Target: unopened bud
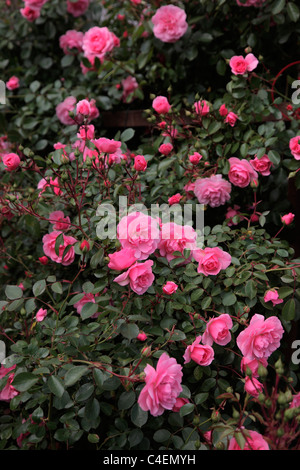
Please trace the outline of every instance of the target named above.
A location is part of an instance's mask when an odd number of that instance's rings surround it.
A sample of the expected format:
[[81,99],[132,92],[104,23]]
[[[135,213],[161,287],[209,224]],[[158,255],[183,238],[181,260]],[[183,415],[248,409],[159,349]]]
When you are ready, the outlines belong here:
[[88,253],[86,252],[90,251],[90,245],[88,241],[87,240],[83,240],[80,245],[80,249],[82,253]]
[[225,444],[221,441],[219,441],[216,445],[216,450],[224,450],[225,448]]
[[264,378],[268,375],[268,371],[267,371],[266,367],[265,367],[262,365],[261,364],[258,368],[258,373],[259,377]]

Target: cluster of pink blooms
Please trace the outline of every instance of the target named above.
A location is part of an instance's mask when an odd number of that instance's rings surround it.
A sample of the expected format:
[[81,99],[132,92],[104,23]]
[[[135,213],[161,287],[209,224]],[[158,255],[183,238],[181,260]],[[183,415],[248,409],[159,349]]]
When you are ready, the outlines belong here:
[[[182,226],[172,222],[166,223],[162,223],[160,219],[156,219],[141,212],[134,212],[120,219],[117,229],[117,237],[121,244],[121,250],[115,252],[109,255],[110,260],[108,267],[114,270],[125,271],[114,279],[119,285],[124,286],[129,284],[131,289],[139,295],[145,293],[152,284],[154,280],[154,275],[152,271],[153,261],[148,259],[150,255],[158,251],[160,255],[170,261],[175,258],[174,252],[178,251],[183,254],[184,250],[189,250],[191,254],[188,259],[184,259],[183,263],[187,263],[194,258],[198,263],[197,271],[207,276],[218,274],[222,269],[226,269],[231,262],[231,256],[218,247],[201,249],[197,248],[197,233],[191,226],[187,225]],[[177,286],[171,281],[164,286],[164,292],[170,294],[176,291]]]
[[[27,21],[32,22],[36,20],[36,19],[40,17],[42,6],[49,0],[24,0],[24,7],[19,10],[21,14]],[[90,0],[81,0],[73,1],[67,0],[66,2],[67,12],[73,16],[78,17],[85,13],[89,6]]]

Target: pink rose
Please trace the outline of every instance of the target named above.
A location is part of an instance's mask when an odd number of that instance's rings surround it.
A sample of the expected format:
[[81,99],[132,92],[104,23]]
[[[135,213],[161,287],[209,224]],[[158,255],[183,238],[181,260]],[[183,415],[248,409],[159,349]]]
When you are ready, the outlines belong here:
[[41,256],[43,257],[39,257],[39,262],[43,265],[47,265],[49,262],[48,258],[45,256]]
[[135,256],[135,254],[136,250],[132,248],[124,248],[114,253],[108,255],[110,260],[108,264],[108,268],[115,270],[123,270],[128,268],[138,260]]
[[245,58],[242,56],[233,56],[230,60],[229,64],[231,68],[232,73],[236,75],[243,75],[248,72],[250,72],[256,68],[258,64],[258,61],[255,56],[251,53],[247,54]]
[[76,123],[73,118],[69,116],[69,112],[73,112],[75,109],[76,103],[77,101],[75,97],[71,96],[69,96],[62,102],[57,105],[56,110],[56,114],[61,123],[65,125],[72,125],[76,124]]
[[25,3],[25,7],[20,9],[20,12],[21,14],[27,21],[32,22],[36,20],[36,19],[40,17],[40,9],[32,8],[28,6],[27,7]]
[[15,369],[16,365],[10,366],[12,367],[6,368],[5,366],[1,365],[0,370],[0,380],[7,376],[7,380],[6,384],[2,390],[0,390],[0,401],[3,401],[8,402],[13,398],[19,394],[19,392],[10,384],[13,382],[14,378],[14,373],[10,373],[11,371]]
[[189,160],[193,165],[197,165],[202,158],[202,154],[201,156],[198,152],[194,152],[193,154],[189,155]]
[[226,104],[222,104],[219,109],[219,112],[222,117],[224,117],[228,114],[228,110],[225,105]]
[[162,289],[164,293],[168,295],[172,295],[178,289],[178,285],[172,281],[167,281],[167,282],[163,287]]
[[31,7],[29,8],[41,9],[45,3],[47,3],[48,0],[25,0],[25,5]]
[[13,153],[8,153],[4,155],[3,154],[2,161],[5,166],[7,171],[13,171],[17,169],[19,167],[20,163],[20,158],[17,154]]
[[11,91],[16,89],[19,88],[19,78],[15,76],[12,76],[6,83],[6,85],[7,89]]
[[67,55],[72,53],[73,51],[82,52],[82,45],[84,33],[74,30],[68,30],[64,35],[60,36],[59,43],[61,49],[63,49],[64,53]]
[[[249,437],[245,437],[246,441],[243,450],[269,450],[269,446],[267,442],[265,440],[262,435],[255,431],[249,429],[248,434],[249,432]],[[238,444],[235,438],[233,437],[230,441],[229,443],[228,450],[242,450]]]
[[[184,250],[192,250],[196,249],[196,243],[197,235],[196,231],[192,227],[188,225],[182,226],[172,222],[162,224],[161,231],[161,239],[158,246],[159,251],[161,256],[165,257],[169,261],[176,257],[173,253],[177,251],[181,252],[183,256]],[[191,255],[186,261],[187,263],[191,259]]]
[[230,182],[236,186],[243,188],[247,186],[254,180],[258,178],[258,175],[249,162],[245,159],[239,159],[235,157],[229,158],[230,169],[228,175]]
[[122,218],[117,227],[117,236],[123,248],[131,248],[135,250],[135,257],[140,260],[145,260],[157,249],[160,239],[160,230],[158,221],[151,217],[140,212],[134,212]]
[[152,270],[153,260],[148,260],[140,264],[137,262],[131,266],[128,270],[115,278],[114,281],[118,283],[119,285],[124,286],[130,284],[130,288],[136,293],[140,295],[144,294],[153,283],[155,277],[154,276]]
[[188,403],[189,403],[189,400],[185,398],[181,397],[178,397],[172,409],[173,412],[179,412],[182,407],[183,406]]
[[266,176],[270,175],[270,169],[273,165],[268,156],[266,154],[259,158],[257,156],[252,160],[250,160],[250,163],[254,169],[254,170],[258,172],[264,176]]
[[170,358],[165,352],[160,357],[155,370],[149,363],[144,369],[145,377],[145,385],[140,394],[138,399],[138,403],[142,410],[149,411],[152,416],[161,416],[165,410],[172,410],[178,397],[182,390],[181,382],[183,374],[182,373],[182,367],[174,358]]
[[292,401],[290,405],[290,408],[293,408],[300,407],[300,392],[297,393],[297,394],[293,396]]
[[53,190],[56,195],[60,195],[62,194],[62,190],[60,188],[58,178],[57,176],[55,179],[51,178],[51,176],[49,182],[44,178],[41,179],[38,184],[38,189],[41,189],[39,196],[45,191],[47,187],[53,187]]
[[54,211],[49,215],[50,223],[54,223],[53,228],[54,230],[63,231],[68,230],[70,225],[70,219],[67,215],[66,218],[64,214],[62,211]]
[[287,214],[282,216],[281,219],[284,224],[287,225],[291,224],[293,222],[295,215],[293,213],[289,213]]
[[[236,205],[233,206],[235,207],[228,207],[226,214],[226,219],[228,219],[227,225],[230,226],[237,225],[240,221],[244,220],[244,219],[243,215],[239,212],[240,206]],[[237,221],[233,221],[233,218],[237,218],[238,219]]]
[[176,6],[172,5],[166,5],[159,8],[156,12],[152,18],[152,22],[154,26],[153,31],[154,36],[159,39],[163,42],[169,43],[173,43],[179,40],[186,32],[188,28],[188,25],[186,21],[186,14],[184,10]]
[[76,106],[76,114],[81,114],[84,116],[89,116],[91,111],[91,107],[89,101],[85,99],[80,101],[79,101]]
[[300,160],[300,135],[290,139],[289,143],[289,147],[291,152],[293,156],[296,160]]
[[102,63],[106,54],[112,50],[117,45],[116,40],[116,36],[106,27],[100,27],[94,26],[87,31],[84,35],[83,40],[83,48],[84,54],[88,59],[98,57]]
[[227,314],[222,314],[218,317],[210,319],[206,326],[206,329],[204,333],[202,338],[202,342],[211,346],[214,342],[219,345],[223,346],[227,344],[231,341],[231,336],[230,329],[232,328],[233,324],[231,317]]
[[182,198],[183,196],[178,193],[174,195],[169,198],[168,199],[169,206],[170,205],[178,204]]
[[147,162],[144,156],[142,155],[136,155],[134,159],[134,169],[139,172],[140,171],[145,171],[147,168]]
[[126,78],[121,81],[122,89],[123,87],[122,100],[124,102],[129,102],[128,97],[134,93],[134,92],[138,87],[139,86],[137,81],[135,77],[131,76],[127,76]]
[[247,376],[245,379],[244,389],[246,393],[256,398],[260,395],[259,394],[263,392],[263,384],[260,382],[259,382],[257,378]]
[[72,246],[67,253],[63,256],[65,249],[70,245],[74,245],[78,241],[74,237],[63,234],[63,243],[59,247],[59,254],[57,255],[55,251],[55,246],[56,240],[59,235],[63,233],[59,231],[54,231],[50,233],[43,236],[43,248],[45,255],[49,257],[53,262],[60,263],[64,266],[68,266],[73,262],[75,258],[75,254],[74,247]]
[[[93,295],[95,294],[89,293],[85,293],[85,294],[79,301],[74,304],[74,306],[76,309],[78,314],[81,314],[82,309],[85,304],[90,303],[96,303],[95,297],[99,295],[99,294]],[[90,317],[93,318],[97,318],[100,314],[100,312],[96,312]]]
[[173,147],[174,146],[170,143],[164,143],[166,144],[161,144],[158,150],[159,150],[160,153],[166,156],[172,151]]
[[241,361],[241,371],[247,375],[248,369],[251,371],[251,375],[255,377],[258,377],[258,370],[260,366],[262,366],[266,368],[268,364],[266,359],[264,358],[259,359],[261,360],[254,359],[250,359],[246,357],[243,357]]
[[107,153],[112,154],[116,152],[121,146],[121,142],[120,141],[116,141],[112,139],[108,139],[103,137],[104,138],[95,139],[92,141],[100,153]]
[[74,1],[67,0],[67,12],[71,14],[72,16],[77,17],[78,17],[85,13],[89,6],[89,0],[78,0],[74,2]]
[[209,105],[208,104],[205,100],[201,100],[199,101],[194,103],[195,112],[201,116],[205,116],[209,113],[210,109]]
[[163,96],[158,96],[153,100],[152,105],[153,109],[159,114],[166,114],[171,109],[171,105],[169,103],[167,98]]
[[43,321],[47,314],[47,310],[42,308],[40,308],[37,313],[35,319],[36,317],[36,321],[39,322]]
[[213,207],[218,207],[225,204],[230,199],[231,195],[231,184],[223,178],[221,174],[217,174],[211,176],[207,178],[200,178],[195,181],[195,185],[194,192],[200,204],[204,204]]
[[248,327],[243,330],[237,337],[237,344],[243,355],[244,356],[250,359],[255,359],[260,360],[263,358],[268,358],[280,345],[280,341],[284,332],[281,322],[277,317],[273,316],[266,319],[261,314],[255,314],[252,318]]
[[184,360],[184,364],[188,363],[192,360],[199,365],[203,366],[207,366],[211,364],[214,358],[214,352],[213,348],[209,345],[205,345],[200,344],[201,336],[198,336],[192,344],[187,347],[183,356]]
[[264,4],[266,0],[246,0],[245,3],[241,3],[240,0],[236,0],[237,4],[237,5],[245,7],[251,7],[251,6],[255,7],[259,7],[263,5]]
[[212,275],[216,275],[222,270],[226,269],[230,265],[231,261],[231,255],[218,247],[210,248],[208,247],[204,249],[198,249],[193,251],[193,255],[194,259],[198,262],[197,272],[206,275],[204,276]]
[[238,119],[238,115],[233,112],[229,112],[226,117],[224,122],[227,123],[232,127],[234,127],[235,124],[237,119]]
[[264,301],[267,302],[271,301],[273,305],[274,306],[283,302],[283,299],[279,299],[279,295],[277,291],[275,289],[271,289],[267,291],[266,292],[264,296]]
[[147,336],[144,332],[140,332],[137,336],[136,339],[138,339],[140,341],[145,341],[147,340]]
[[83,140],[90,140],[94,139],[95,133],[95,129],[93,125],[91,124],[87,125],[84,125],[79,128],[79,132],[77,133],[77,137]]

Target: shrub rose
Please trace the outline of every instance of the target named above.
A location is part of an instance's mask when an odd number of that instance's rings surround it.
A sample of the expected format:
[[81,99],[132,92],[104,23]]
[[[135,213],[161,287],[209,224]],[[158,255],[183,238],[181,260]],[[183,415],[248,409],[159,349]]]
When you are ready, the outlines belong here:
[[163,287],[162,289],[164,293],[168,295],[172,295],[178,289],[178,285],[172,281],[167,281],[167,282]]
[[178,364],[174,358],[170,358],[165,352],[160,357],[157,363],[156,369],[149,364],[148,363],[144,370],[145,376],[145,385],[140,394],[138,399],[138,403],[142,410],[149,411],[152,416],[161,416],[165,410],[172,410],[182,389],[181,383],[183,374],[182,373],[182,366]]
[[[93,295],[95,294],[89,293],[85,293],[83,297],[77,302],[73,305],[76,309],[78,314],[81,314],[81,312],[85,304],[90,303],[96,303],[95,296],[96,298],[99,294]],[[97,318],[100,314],[100,312],[96,312],[89,318]]]
[[229,112],[226,117],[224,121],[224,122],[229,124],[231,127],[235,127],[234,126],[238,118],[238,115],[233,112]]
[[7,368],[3,365],[1,365],[0,370],[0,380],[7,376],[7,380],[6,384],[2,390],[0,390],[0,401],[3,401],[8,402],[13,398],[19,394],[19,390],[18,392],[11,384],[13,382],[14,378],[14,373],[12,373],[16,366],[14,365],[10,367]]
[[84,14],[87,10],[89,6],[89,1],[91,0],[81,0],[73,1],[67,0],[67,12],[71,14],[72,16],[77,17],[78,17]]
[[124,248],[114,253],[108,255],[110,260],[108,264],[108,268],[115,270],[123,270],[128,268],[138,260],[135,256],[136,250],[132,248]]
[[97,57],[102,63],[107,52],[111,52],[116,45],[116,38],[114,34],[106,27],[99,27],[95,26],[91,28],[84,34],[82,47],[85,55],[88,59]]
[[300,135],[297,136],[292,138],[291,138],[289,142],[289,147],[291,152],[293,156],[296,160],[300,160]]
[[230,329],[232,328],[233,324],[231,317],[227,314],[221,314],[219,317],[213,318],[208,321],[205,331],[202,337],[202,342],[211,346],[214,343],[218,344],[223,346],[227,344],[231,341],[231,336]]
[[172,409],[173,412],[179,412],[182,407],[183,406],[188,403],[189,403],[189,400],[187,398],[179,397],[178,397]]
[[168,202],[170,206],[171,205],[178,204],[182,198],[182,194],[181,196],[180,193],[178,193],[168,198]]
[[171,222],[169,223],[163,223],[161,227],[161,239],[158,246],[159,251],[161,256],[165,257],[169,261],[175,258],[173,253],[177,251],[183,253],[185,249],[189,250],[193,250],[196,248],[197,234],[195,230],[191,226],[187,225],[183,226]]
[[283,302],[283,299],[280,299],[277,290],[273,289],[267,290],[264,296],[264,301],[267,302],[271,301],[273,305],[274,306]]
[[210,248],[208,247],[204,249],[198,249],[193,251],[193,255],[194,259],[198,262],[197,272],[206,275],[204,276],[212,275],[216,275],[222,270],[227,268],[231,263],[231,255],[218,247]]
[[280,345],[280,341],[284,332],[281,322],[277,317],[273,316],[265,319],[263,315],[256,314],[251,318],[249,326],[240,333],[237,338],[237,344],[243,355],[244,356],[250,359],[255,359],[260,360],[263,358],[268,358]]
[[240,0],[236,0],[237,4],[237,5],[245,7],[251,7],[251,6],[255,7],[259,7],[263,5],[266,1],[267,0],[246,0],[243,4]]
[[126,78],[121,81],[121,85],[123,90],[122,95],[122,101],[125,102],[129,102],[128,97],[130,97],[139,86],[137,81],[135,77],[131,76],[127,76]]
[[160,114],[165,114],[171,109],[171,105],[169,103],[167,98],[163,96],[158,96],[153,100],[152,105],[152,106],[157,113]]
[[228,114],[228,110],[225,105],[226,104],[222,104],[219,109],[219,112],[222,117],[224,117]]
[[245,58],[242,56],[233,56],[230,60],[229,64],[231,68],[232,73],[236,75],[244,75],[245,73],[253,71],[257,66],[258,64],[258,59],[251,53],[247,54]]
[[270,169],[273,165],[268,156],[266,154],[259,158],[257,156],[252,160],[250,160],[250,163],[254,169],[256,171],[261,174],[261,175],[266,176],[270,175]]
[[69,229],[70,225],[70,219],[67,215],[66,218],[64,214],[62,211],[53,211],[49,216],[50,223],[54,224],[52,229],[59,231],[64,231]]
[[[249,433],[249,437],[245,437],[246,441],[245,445],[243,449],[244,450],[269,450],[269,446],[261,434],[256,431],[250,430],[247,432]],[[242,450],[238,444],[235,438],[233,437],[230,441],[229,443],[228,450]]]
[[67,55],[72,53],[73,51],[82,52],[82,45],[84,33],[74,30],[68,30],[64,35],[60,36],[59,43],[60,47],[64,52]]
[[209,105],[206,100],[201,100],[194,103],[195,112],[201,116],[205,116],[209,113],[210,109]]
[[[244,220],[244,216],[239,212],[240,206],[239,206],[235,204],[233,208],[228,206],[226,214],[226,219],[228,219],[227,225],[229,226],[236,225],[241,221]],[[235,218],[238,220],[233,220]]]
[[115,278],[114,281],[118,283],[119,285],[124,286],[130,284],[130,288],[136,293],[140,295],[144,294],[153,283],[155,277],[152,271],[153,262],[152,260],[148,260],[141,263],[137,262],[131,266],[128,270]]
[[47,310],[42,308],[40,308],[37,313],[35,319],[36,317],[36,321],[39,322],[43,321],[47,314]]
[[236,186],[243,188],[247,186],[254,180],[258,178],[258,175],[249,162],[245,159],[239,159],[235,157],[229,158],[230,169],[228,175],[230,182]]
[[241,361],[241,371],[246,374],[248,373],[248,368],[251,372],[251,376],[258,377],[258,370],[260,366],[267,367],[268,363],[266,359],[264,358],[259,359],[261,360],[254,359],[250,359],[246,357],[243,357]]
[[112,154],[116,152],[121,146],[121,142],[113,139],[108,139],[103,137],[101,138],[92,140],[92,141],[96,147],[99,151],[99,152]]
[[142,155],[136,155],[134,159],[134,169],[139,172],[140,171],[145,171],[147,168],[147,162],[144,156]]
[[123,248],[134,248],[136,258],[140,260],[146,260],[158,247],[160,236],[160,228],[157,220],[149,216],[137,211],[130,214],[122,218],[117,227],[117,236]]
[[245,379],[244,389],[247,393],[256,398],[260,395],[259,394],[263,392],[263,384],[256,378],[247,376]]
[[45,255],[49,257],[53,261],[61,264],[64,266],[68,266],[73,262],[75,258],[75,254],[74,247],[72,246],[67,253],[63,256],[65,249],[70,245],[74,245],[78,241],[74,237],[63,234],[63,243],[59,247],[59,254],[57,255],[55,251],[55,245],[57,237],[63,232],[58,231],[54,231],[50,233],[43,236],[43,248]]
[[194,165],[198,164],[201,159],[202,159],[202,155],[201,155],[197,152],[192,153],[194,154],[189,155],[189,161]]
[[174,146],[170,143],[163,143],[165,144],[161,144],[158,150],[159,150],[160,153],[166,156],[172,151],[173,147]]
[[15,76],[12,76],[6,83],[6,85],[7,89],[11,91],[16,89],[19,88],[20,84],[19,83],[19,78]]
[[213,348],[209,345],[205,344],[200,344],[201,336],[198,336],[193,343],[186,348],[183,358],[184,358],[184,364],[188,363],[192,360],[201,366],[207,366],[211,364],[214,358],[214,352]]
[[56,114],[61,123],[65,125],[74,125],[75,123],[74,118],[70,117],[69,112],[73,112],[75,109],[76,103],[77,101],[75,97],[71,96],[69,96],[62,102],[57,105],[56,110]]
[[294,219],[295,215],[293,213],[289,213],[284,215],[281,217],[282,222],[286,225],[288,225],[292,223]]
[[3,154],[2,161],[6,170],[9,171],[13,171],[17,169],[19,167],[20,163],[20,157],[15,153],[8,153],[4,155]]
[[169,43],[173,43],[177,41],[186,33],[188,26],[186,19],[186,14],[184,10],[174,5],[166,5],[159,8],[156,12],[152,18],[152,22],[154,26],[153,31],[154,36],[159,39],[163,42]]
[[230,199],[231,195],[231,184],[227,180],[223,179],[222,174],[217,174],[211,176],[207,178],[200,178],[195,181],[194,193],[198,200],[200,204],[208,205],[211,207],[217,207],[225,204]]

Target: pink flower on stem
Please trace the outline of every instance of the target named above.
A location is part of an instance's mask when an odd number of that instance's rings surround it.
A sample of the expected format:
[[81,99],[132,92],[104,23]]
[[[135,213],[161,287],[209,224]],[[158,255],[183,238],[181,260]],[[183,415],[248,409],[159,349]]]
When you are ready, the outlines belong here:
[[[99,294],[93,295],[95,294],[89,293],[85,293],[83,297],[77,302],[74,305],[75,309],[76,309],[78,314],[80,315],[83,308],[85,304],[90,303],[96,303],[95,297],[99,295]],[[93,318],[97,318],[100,314],[100,312],[96,312],[90,317]]]
[[54,230],[63,231],[65,231],[69,229],[70,225],[70,219],[67,215],[66,218],[64,214],[62,211],[53,211],[49,216],[50,223],[54,224],[53,227]]
[[167,98],[163,96],[158,96],[153,100],[152,105],[153,109],[159,114],[164,114],[168,113],[171,108],[171,106],[169,103]]
[[167,282],[163,287],[162,289],[164,293],[168,295],[173,295],[171,294],[175,293],[178,288],[178,285],[172,281],[167,281]]
[[128,270],[115,278],[114,281],[115,282],[122,286],[125,286],[129,284],[131,289],[136,293],[140,295],[144,294],[153,283],[155,278],[152,271],[153,261],[148,259],[147,261],[140,263],[137,262],[131,266]]
[[89,0],[81,0],[73,1],[67,0],[67,12],[71,14],[72,16],[77,17],[78,17],[84,14],[87,10],[89,6]]
[[[189,250],[191,251],[196,249],[197,241],[197,234],[193,227],[186,225],[182,226],[172,222],[170,223],[163,223],[161,227],[161,239],[158,246],[159,251],[161,256],[166,258],[169,261],[175,258],[174,252],[178,251],[183,254],[184,250]],[[191,258],[191,255],[186,260],[187,263]]]
[[211,364],[214,358],[214,352],[213,348],[209,345],[205,344],[200,344],[201,340],[201,336],[198,336],[193,343],[186,348],[183,358],[184,358],[184,364],[188,363],[192,360],[199,365],[203,366],[207,366]]
[[224,122],[229,124],[231,127],[235,127],[234,126],[238,118],[238,115],[231,111],[231,112],[228,113],[224,121]]
[[102,137],[103,138],[95,139],[92,141],[100,153],[107,153],[112,154],[116,152],[121,146],[121,142],[113,139],[110,139]]
[[257,67],[258,63],[258,59],[251,53],[247,54],[245,58],[242,56],[233,56],[230,60],[229,64],[231,68],[232,73],[236,75],[243,75],[254,70]]
[[72,54],[74,52],[82,52],[82,45],[84,33],[80,32],[76,30],[68,30],[65,34],[60,36],[59,43],[60,47],[66,55]]
[[39,322],[43,321],[47,314],[47,310],[42,308],[40,308],[37,313],[35,319],[36,317],[36,321]]
[[216,275],[222,270],[226,269],[231,263],[231,255],[218,247],[208,248],[202,249],[198,249],[193,251],[193,255],[194,259],[198,262],[197,272],[206,275],[204,276],[212,275]]
[[140,341],[146,341],[147,339],[147,335],[142,331],[137,335],[136,339],[138,339]]
[[193,165],[197,165],[202,158],[202,155],[197,152],[192,153],[194,154],[189,155],[189,160]]
[[2,161],[7,171],[12,171],[16,170],[19,167],[20,163],[20,157],[15,153],[6,153],[8,154],[4,154],[2,158]]
[[202,340],[204,344],[212,345],[214,343],[223,346],[227,344],[231,341],[231,336],[230,329],[232,328],[233,324],[231,317],[227,314],[222,314],[218,317],[210,319],[206,326],[206,329],[203,335]]
[[259,158],[257,156],[252,160],[250,160],[250,163],[254,169],[256,171],[261,174],[261,175],[266,176],[270,175],[270,170],[273,165],[268,156],[266,154]]
[[[43,248],[45,255],[49,257],[53,261],[61,264],[64,266],[68,266],[74,261],[75,257],[75,253],[73,245],[78,241],[74,237],[66,235],[59,231],[54,231],[50,233],[43,236]],[[56,253],[55,246],[57,238],[62,234],[62,242],[59,247],[58,254]],[[65,249],[68,248],[68,251]]]
[[169,198],[168,199],[169,206],[170,205],[178,204],[182,198],[183,196],[178,193],[174,195]]
[[217,174],[206,178],[198,178],[195,182],[194,192],[200,204],[208,205],[211,207],[218,207],[225,204],[230,199],[231,195],[231,185],[228,181],[223,178],[221,174]]
[[[248,429],[249,438],[247,434],[245,445],[244,444],[243,450],[270,450],[268,444],[261,434],[260,435],[257,431],[249,430]],[[242,450],[241,448],[234,437],[232,437],[229,443],[228,450]]]
[[189,403],[189,400],[187,398],[179,397],[178,397],[172,409],[173,412],[179,412],[182,407],[183,406],[188,403]]
[[7,368],[3,365],[1,365],[0,370],[0,380],[7,376],[7,380],[6,384],[2,390],[0,390],[0,401],[3,401],[8,402],[13,398],[19,394],[19,391],[18,391],[11,385],[14,379],[14,373],[11,372],[15,369],[16,365]]
[[281,219],[283,224],[288,225],[292,223],[294,219],[295,215],[293,213],[289,213],[287,214],[282,216]]
[[20,84],[19,83],[19,78],[15,76],[12,76],[6,83],[6,85],[7,89],[11,91],[16,89],[19,88]]
[[209,113],[210,109],[209,105],[206,100],[201,100],[194,103],[195,112],[199,115],[201,116],[205,116]]
[[145,171],[147,168],[147,162],[144,156],[142,155],[136,155],[134,159],[134,169],[139,172],[141,171]]
[[228,110],[225,105],[226,104],[222,104],[219,109],[219,112],[222,117],[224,117],[228,114]]
[[258,178],[258,174],[253,168],[251,164],[245,159],[239,159],[235,157],[232,157],[228,159],[230,166],[228,177],[231,183],[236,186],[243,188],[247,186],[251,183]]
[[277,290],[273,289],[267,290],[264,296],[264,301],[267,302],[271,301],[273,305],[274,306],[283,302],[283,299],[280,299]]
[[244,390],[250,395],[256,398],[258,397],[261,392],[262,394],[263,388],[263,384],[256,378],[247,376],[245,379]]
[[159,8],[156,12],[152,18],[152,22],[154,26],[153,31],[154,36],[163,42],[169,43],[173,43],[179,40],[186,32],[188,28],[188,24],[186,20],[186,14],[184,10],[174,5],[166,5]]
[[290,139],[289,143],[289,147],[291,152],[293,156],[296,160],[300,160],[300,135],[299,135]]
[[173,150],[173,145],[170,143],[163,143],[165,144],[161,144],[158,150],[159,150],[160,153],[166,156]]
[[137,260],[136,255],[135,257],[136,250],[132,248],[124,248],[114,253],[108,255],[110,260],[108,264],[108,268],[115,270],[122,270],[127,269],[134,264]]

